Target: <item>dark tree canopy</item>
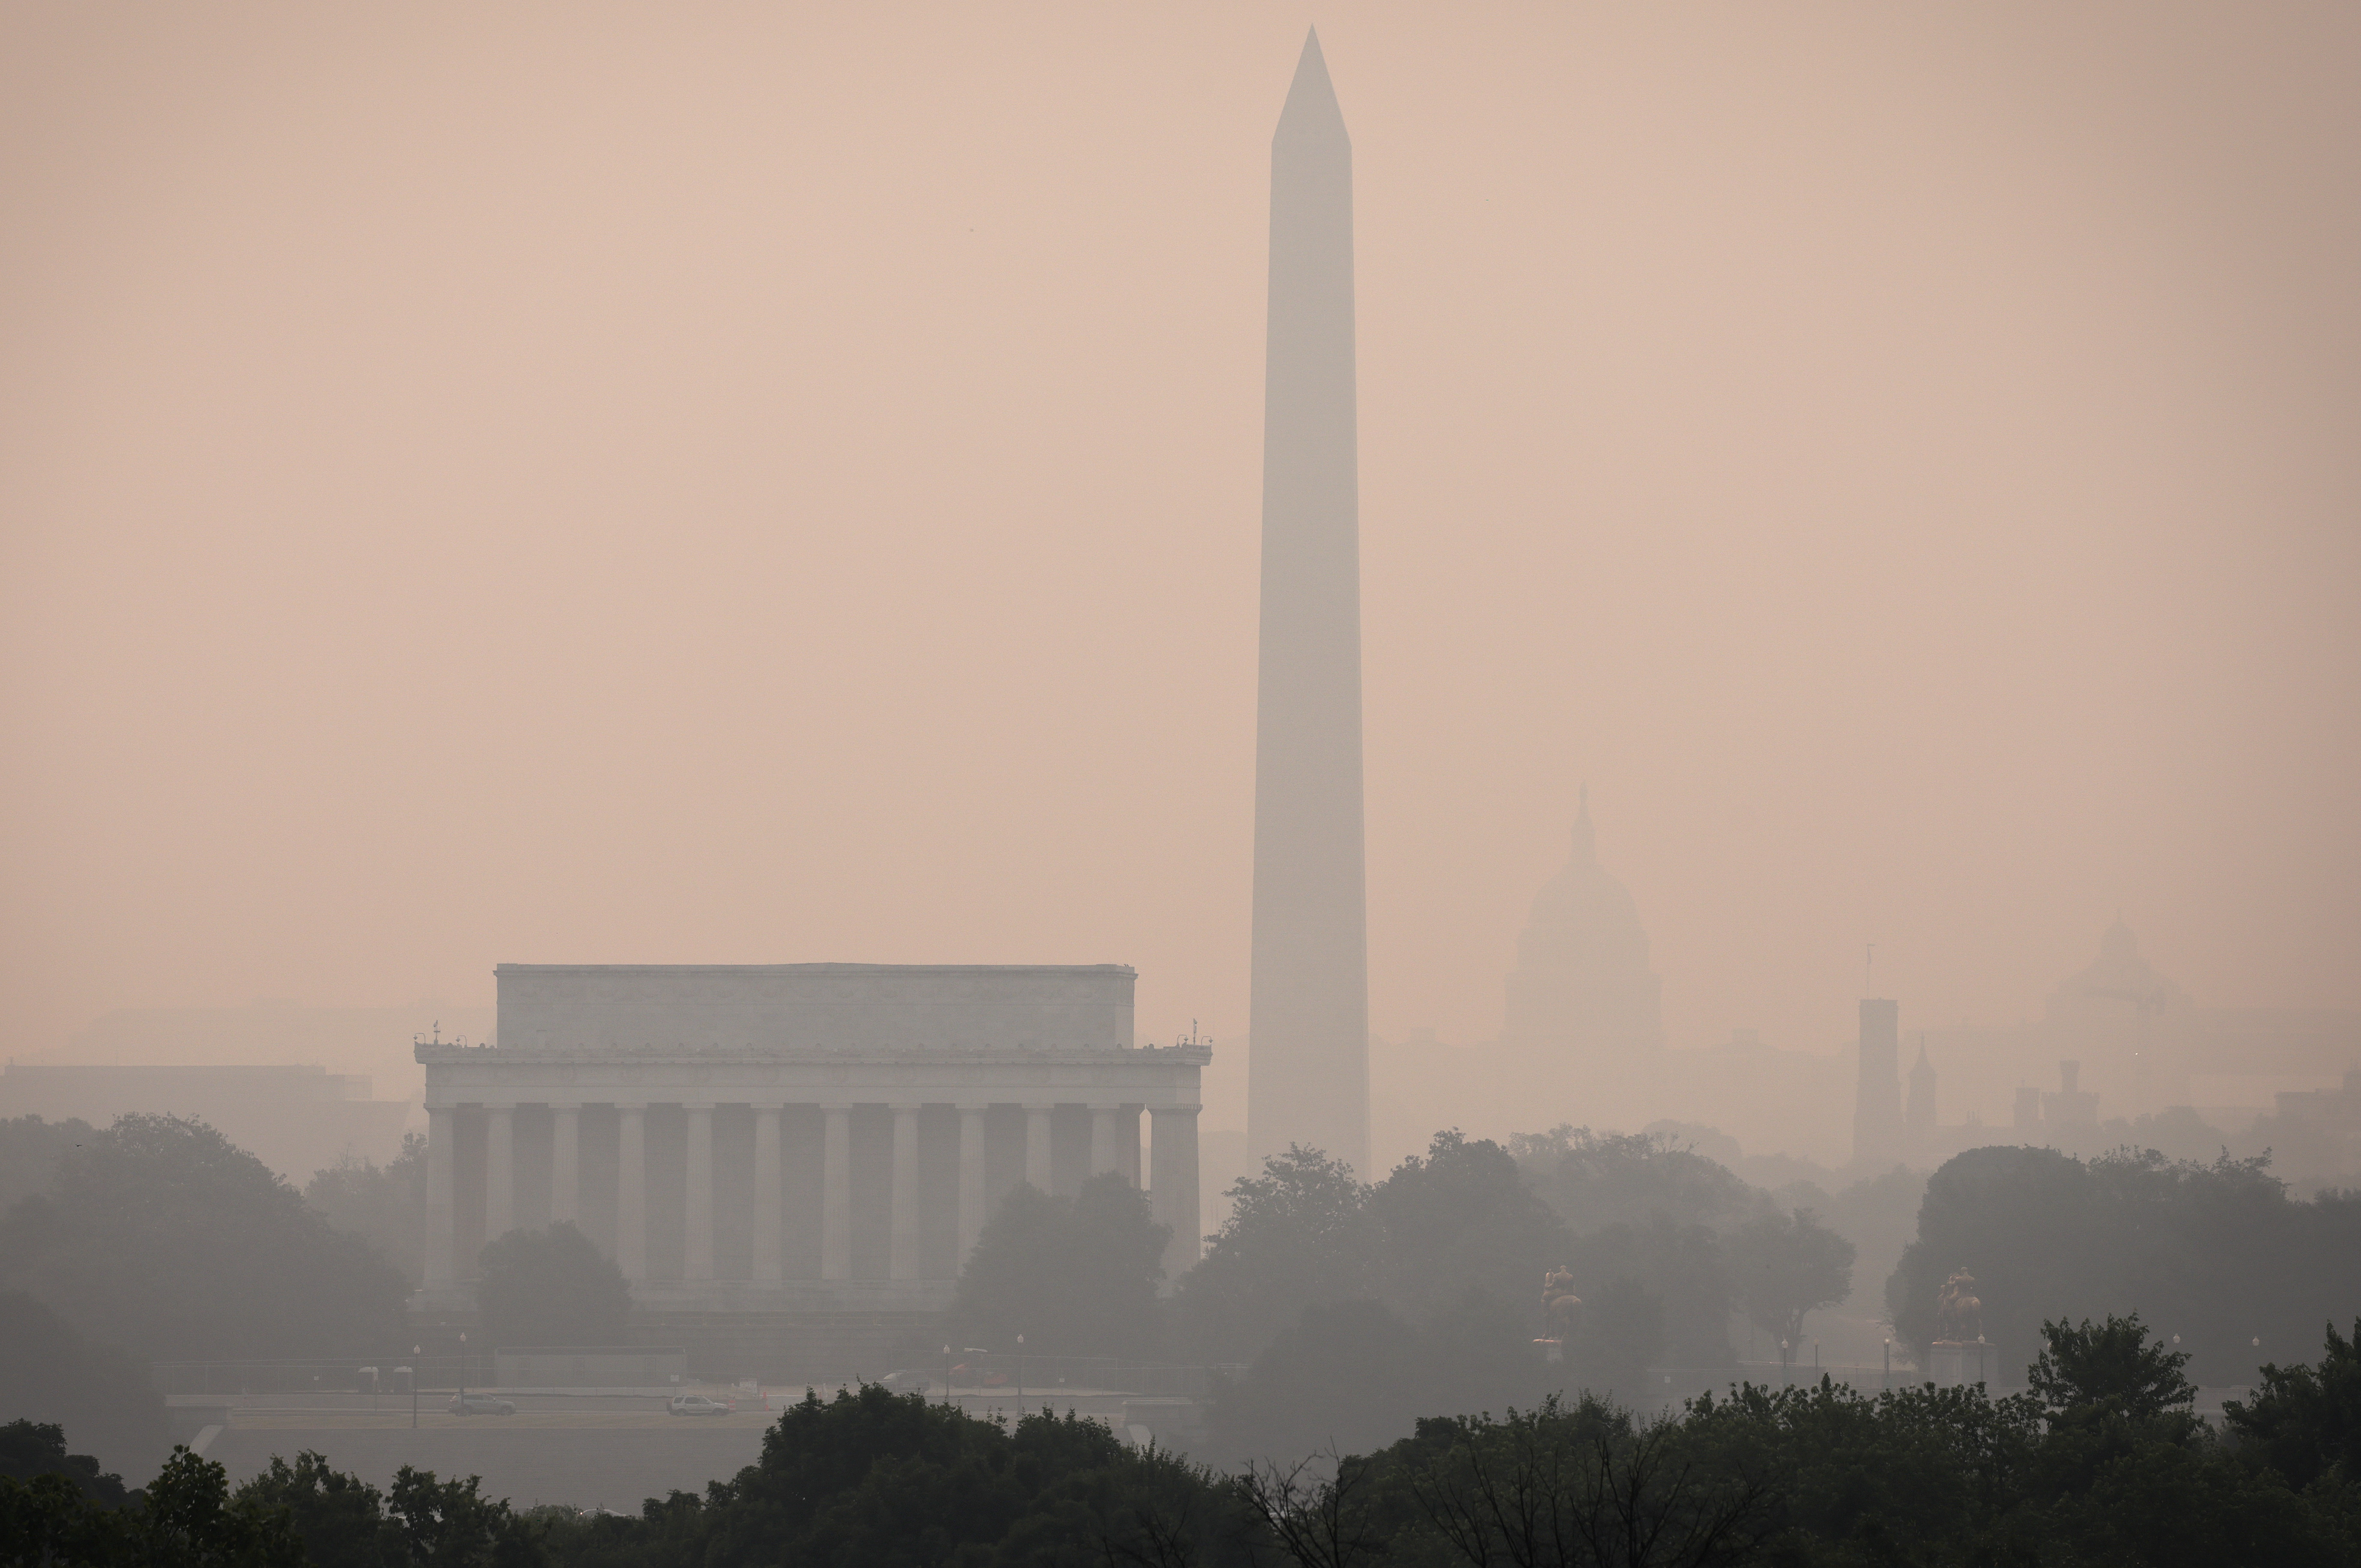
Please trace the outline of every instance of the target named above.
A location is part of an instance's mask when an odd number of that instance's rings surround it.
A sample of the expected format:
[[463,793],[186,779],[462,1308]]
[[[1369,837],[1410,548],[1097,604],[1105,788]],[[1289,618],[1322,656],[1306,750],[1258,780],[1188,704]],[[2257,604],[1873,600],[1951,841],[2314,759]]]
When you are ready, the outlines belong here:
[[572,1223],[559,1221],[542,1230],[516,1229],[486,1244],[479,1255],[478,1305],[486,1332],[494,1347],[618,1345],[626,1343],[631,1300],[628,1284],[617,1266]]
[[1476,1291],[1502,1303],[1521,1305],[1537,1299],[1543,1275],[1568,1254],[1573,1238],[1560,1217],[1533,1192],[1507,1152],[1491,1140],[1470,1140],[1452,1130],[1435,1135],[1426,1156],[1408,1158],[1371,1191],[1367,1205],[1382,1234],[1384,1252],[1380,1285],[1385,1301],[1407,1317],[1420,1321]]
[[951,1312],[955,1333],[994,1350],[1009,1349],[1020,1332],[1033,1354],[1148,1358],[1161,1352],[1161,1320],[1158,1299],[1168,1228],[1153,1223],[1147,1196],[1113,1173],[1090,1178],[1072,1198],[1047,1195],[1025,1184],[1012,1191],[984,1229],[961,1276]]
[[71,1118],[51,1124],[37,1114],[0,1119],[0,1213],[22,1199],[49,1189],[60,1163],[69,1151],[91,1142],[96,1132],[88,1123]]
[[2052,1150],[1999,1146],[1969,1151],[1946,1163],[1929,1180],[1916,1234],[1885,1290],[1898,1337],[1922,1349],[1933,1336],[1935,1304],[1946,1277],[1963,1266],[1976,1278],[1984,1334],[2011,1360],[2034,1351],[2044,1320],[2099,1320],[2136,1310],[2168,1341],[2178,1333],[2196,1381],[2208,1386],[2249,1385],[2264,1359],[2310,1352],[2323,1322],[2348,1314],[2361,1296],[2361,1192],[2293,1201],[2261,1159],[2176,1164],[2153,1152],[2124,1151],[2086,1163]]
[[2361,1317],[2356,1317],[2350,1338],[2340,1335],[2333,1322],[2325,1326],[2323,1354],[2319,1365],[2267,1364],[2261,1368],[2258,1386],[2248,1400],[2226,1402],[2224,1413],[2228,1429],[2255,1443],[2292,1486],[2306,1487],[2325,1475],[2335,1474],[2347,1483],[2361,1486]]
[[1175,1305],[1181,1340],[1190,1354],[1214,1361],[1246,1360],[1257,1354],[1313,1304],[1375,1297],[1379,1236],[1367,1208],[1368,1190],[1345,1164],[1299,1146],[1266,1160],[1262,1175],[1239,1179],[1230,1190],[1231,1211],[1201,1259],[1179,1282]]
[[1733,1291],[1752,1322],[1792,1347],[1801,1343],[1803,1321],[1808,1312],[1842,1302],[1850,1292],[1855,1246],[1823,1224],[1809,1209],[1797,1209],[1787,1214],[1765,1213],[1745,1222],[1729,1237],[1726,1249]]
[[1770,1206],[1764,1194],[1719,1162],[1662,1135],[1602,1134],[1562,1124],[1544,1134],[1518,1135],[1510,1140],[1510,1150],[1539,1195],[1578,1234],[1616,1223],[1639,1226],[1662,1217],[1677,1226],[1703,1225],[1723,1234]]
[[2029,1392],[2045,1405],[2053,1419],[2092,1414],[2144,1421],[2190,1408],[2197,1392],[2182,1372],[2191,1356],[2148,1342],[2150,1332],[2136,1314],[2095,1324],[2086,1319],[2078,1325],[2047,1321],[2041,1326],[2044,1346],[2028,1375]]
[[127,1115],[61,1159],[49,1191],[22,1200],[0,1222],[0,1286],[22,1289],[51,1306],[89,1336],[156,1360],[368,1354],[401,1342],[405,1283],[399,1271],[360,1238],[341,1234],[263,1164],[202,1123],[163,1116]]
[[171,1440],[164,1401],[154,1388],[147,1363],[114,1347],[88,1343],[52,1310],[21,1291],[0,1291],[0,1413],[38,1422],[68,1424],[107,1468],[140,1478],[151,1474],[169,1453]]
[[316,1172],[303,1190],[306,1202],[327,1216],[335,1229],[363,1237],[401,1269],[412,1288],[422,1285],[426,1141],[421,1134],[405,1134],[401,1153],[385,1166],[349,1157],[337,1165]]

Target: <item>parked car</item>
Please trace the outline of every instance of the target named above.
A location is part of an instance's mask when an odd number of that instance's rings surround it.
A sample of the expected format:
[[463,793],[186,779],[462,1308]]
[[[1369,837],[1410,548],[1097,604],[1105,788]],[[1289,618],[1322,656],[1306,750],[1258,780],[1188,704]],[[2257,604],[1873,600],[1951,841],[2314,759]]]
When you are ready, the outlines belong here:
[[484,1394],[455,1395],[445,1408],[451,1413],[464,1415],[514,1415],[518,1409],[513,1402]]
[[697,1394],[684,1394],[673,1397],[668,1403],[668,1412],[673,1415],[725,1415],[733,1412],[734,1404]]
[[930,1374],[921,1371],[899,1370],[886,1374],[880,1381],[879,1386],[895,1393],[904,1394],[913,1393],[923,1394],[928,1392],[931,1387]]

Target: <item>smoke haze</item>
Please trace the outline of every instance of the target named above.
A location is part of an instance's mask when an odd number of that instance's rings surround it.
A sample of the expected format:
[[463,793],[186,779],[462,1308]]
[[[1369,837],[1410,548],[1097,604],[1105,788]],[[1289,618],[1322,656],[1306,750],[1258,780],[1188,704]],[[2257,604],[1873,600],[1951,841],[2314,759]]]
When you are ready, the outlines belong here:
[[[2359,443],[2360,17],[2348,6],[1983,6],[1970,14],[1220,5],[1159,13],[1080,6],[642,10],[17,7],[0,21],[0,382],[6,1054],[51,1054],[113,1008],[244,1003],[488,1009],[494,962],[1124,962],[1138,966],[1141,1035],[1213,1034],[1207,1127],[1243,1127],[1268,139],[1307,20],[1316,20],[1354,140],[1371,1029],[1473,1047],[1498,1036],[1518,938],[1588,785],[1600,859],[1637,898],[1675,1047],[1730,1036],[1831,1055],[1852,1036],[1866,942],[1905,1028],[2027,1018],[2122,910],[2157,967],[2208,1004],[2360,1007]],[[1389,1098],[1418,1101],[1417,1057],[1399,1053]]]

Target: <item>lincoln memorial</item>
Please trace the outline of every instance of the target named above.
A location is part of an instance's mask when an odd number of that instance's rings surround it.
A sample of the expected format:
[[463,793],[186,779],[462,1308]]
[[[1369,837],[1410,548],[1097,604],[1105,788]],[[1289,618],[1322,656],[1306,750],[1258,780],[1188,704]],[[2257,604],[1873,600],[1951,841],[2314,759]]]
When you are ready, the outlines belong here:
[[641,1309],[665,1314],[928,1313],[948,1306],[961,1265],[1002,1198],[1019,1182],[1063,1195],[1100,1172],[1147,1184],[1155,1222],[1171,1227],[1164,1270],[1175,1277],[1199,1255],[1199,1081],[1209,1045],[1134,1046],[1134,970],[1127,966],[599,965],[499,965],[496,1044],[420,1043],[429,1124],[423,1310],[465,1310],[481,1245],[512,1228],[572,1221],[615,1259]]

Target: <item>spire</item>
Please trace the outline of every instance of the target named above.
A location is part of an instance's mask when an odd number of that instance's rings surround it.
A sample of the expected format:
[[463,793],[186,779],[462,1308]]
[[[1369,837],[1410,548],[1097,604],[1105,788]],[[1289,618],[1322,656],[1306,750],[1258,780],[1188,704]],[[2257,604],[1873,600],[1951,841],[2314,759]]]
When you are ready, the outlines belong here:
[[1314,27],[1309,33],[1273,138],[1276,145],[1301,139],[1333,140],[1349,145],[1347,134]]

